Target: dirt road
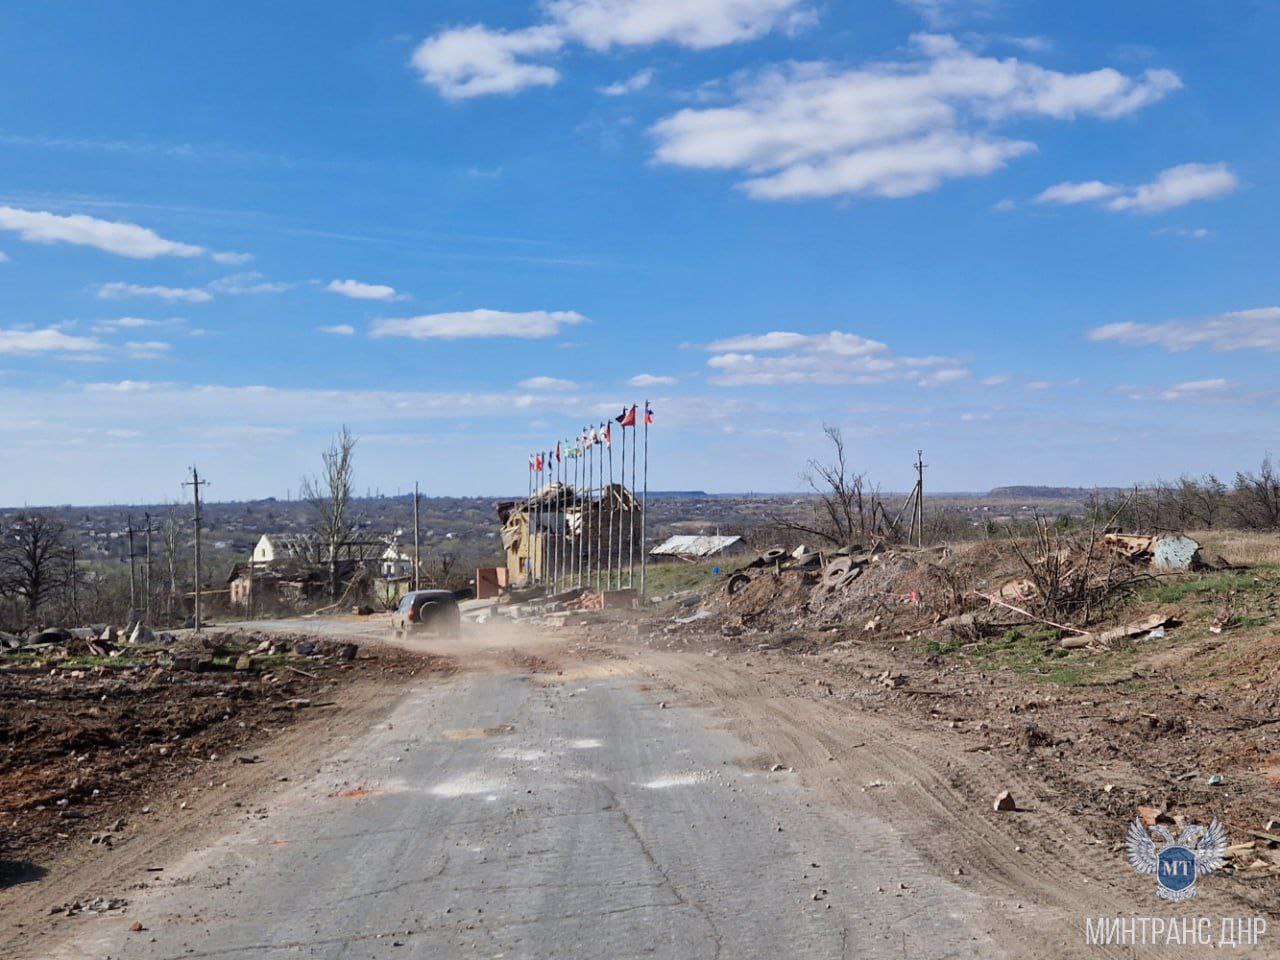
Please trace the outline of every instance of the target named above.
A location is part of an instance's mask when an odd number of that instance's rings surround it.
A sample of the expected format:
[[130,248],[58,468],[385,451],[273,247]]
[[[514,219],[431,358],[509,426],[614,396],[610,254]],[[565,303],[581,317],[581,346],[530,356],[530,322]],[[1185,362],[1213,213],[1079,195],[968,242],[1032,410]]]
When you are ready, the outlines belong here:
[[[1084,911],[1115,913],[1115,896],[1095,880],[1119,876],[1110,856],[1093,862],[1076,894],[1037,845],[984,826],[970,811],[949,808],[955,776],[1005,776],[979,769],[988,759],[969,755],[952,762],[938,744],[906,747],[884,723],[794,692],[802,677],[755,663],[509,631],[465,633],[459,642],[422,641],[422,648],[458,659],[454,676],[414,679],[400,694],[394,709],[269,795],[243,802],[247,814],[163,866],[122,912],[62,920],[54,937],[37,938],[28,955],[66,960],[201,957],[431,957],[626,958],[1110,956],[1080,943]],[[386,638],[378,623],[293,621],[253,626],[294,632]],[[1080,845],[1055,824],[1047,845]],[[114,892],[71,890],[50,900]]]

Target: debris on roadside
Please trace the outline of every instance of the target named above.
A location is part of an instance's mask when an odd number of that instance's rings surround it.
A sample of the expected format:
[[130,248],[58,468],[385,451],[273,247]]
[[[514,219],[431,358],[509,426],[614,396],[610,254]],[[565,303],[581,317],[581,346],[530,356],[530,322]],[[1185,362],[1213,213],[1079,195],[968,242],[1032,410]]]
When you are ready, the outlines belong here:
[[1146,564],[1161,570],[1193,570],[1207,566],[1200,556],[1200,543],[1182,534],[1157,534],[1148,536],[1114,533],[1107,533],[1100,540],[1098,544],[1114,555],[1136,564]]

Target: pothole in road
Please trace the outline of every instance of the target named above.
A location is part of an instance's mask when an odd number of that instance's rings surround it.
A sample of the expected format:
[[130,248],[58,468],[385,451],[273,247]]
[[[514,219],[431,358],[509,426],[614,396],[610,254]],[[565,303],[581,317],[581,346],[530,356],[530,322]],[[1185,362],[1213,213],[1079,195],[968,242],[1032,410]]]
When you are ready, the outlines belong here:
[[528,749],[508,748],[497,751],[498,758],[516,760],[526,762],[534,762],[546,759],[550,756],[546,751],[535,749]]
[[707,773],[695,772],[662,775],[641,785],[648,789],[667,789],[675,787],[694,785],[706,781],[708,777]]
[[444,798],[453,798],[486,795],[486,800],[497,800],[497,793],[502,791],[506,785],[503,780],[480,773],[473,772],[459,776],[435,785],[427,790],[431,795]]
[[515,726],[508,724],[498,726],[461,728],[446,730],[441,734],[442,738],[448,740],[463,740],[487,738],[509,735],[514,732]]

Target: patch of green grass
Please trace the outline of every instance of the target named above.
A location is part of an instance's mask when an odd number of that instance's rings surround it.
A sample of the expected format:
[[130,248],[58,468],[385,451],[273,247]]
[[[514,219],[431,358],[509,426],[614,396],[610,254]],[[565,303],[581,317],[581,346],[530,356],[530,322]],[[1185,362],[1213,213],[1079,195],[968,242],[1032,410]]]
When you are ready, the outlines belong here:
[[711,571],[716,564],[710,563],[687,563],[681,562],[676,564],[656,564],[648,567],[646,573],[646,586],[649,596],[663,596],[670,593],[688,590],[700,590],[715,582],[728,576],[728,568],[721,563],[719,577]]
[[1243,571],[1226,571],[1204,574],[1190,574],[1176,580],[1170,580],[1142,588],[1137,594],[1143,599],[1163,603],[1206,600],[1214,596],[1267,590],[1274,587],[1276,569],[1272,564]]
[[991,672],[1008,671],[1022,675],[1033,681],[1062,686],[1084,686],[1106,679],[1133,667],[1140,658],[1181,641],[1173,637],[1102,652],[1060,649],[1053,644],[1064,634],[1052,628],[1009,629],[1000,637],[969,644],[963,642],[932,639],[924,642],[925,653],[938,656],[958,655],[969,659],[974,665]]

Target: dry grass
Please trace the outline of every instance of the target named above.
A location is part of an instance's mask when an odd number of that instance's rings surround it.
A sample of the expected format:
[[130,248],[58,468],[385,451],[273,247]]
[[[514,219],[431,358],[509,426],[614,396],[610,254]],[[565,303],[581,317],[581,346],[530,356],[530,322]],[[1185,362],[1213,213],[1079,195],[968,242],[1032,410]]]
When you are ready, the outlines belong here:
[[1203,555],[1209,560],[1220,555],[1232,563],[1250,566],[1275,564],[1280,566],[1280,533],[1225,530],[1205,530],[1201,531],[1189,531],[1188,535],[1200,542]]

